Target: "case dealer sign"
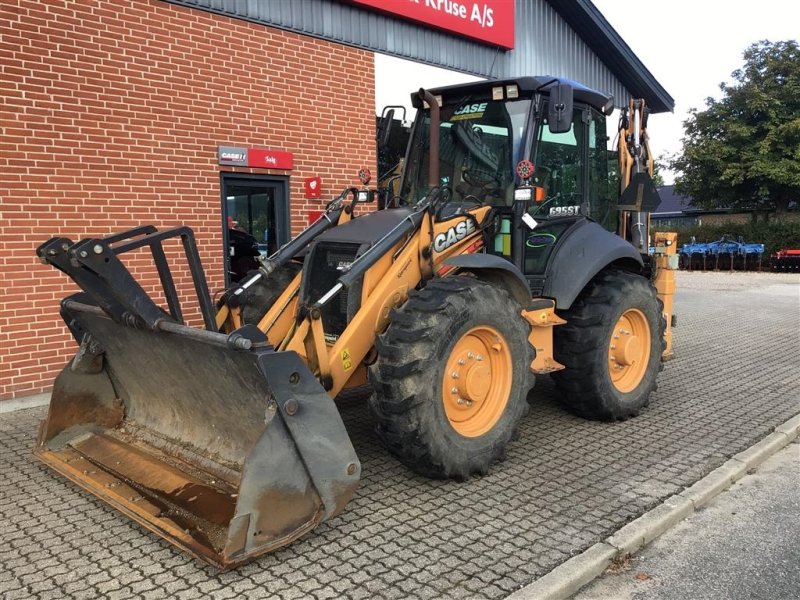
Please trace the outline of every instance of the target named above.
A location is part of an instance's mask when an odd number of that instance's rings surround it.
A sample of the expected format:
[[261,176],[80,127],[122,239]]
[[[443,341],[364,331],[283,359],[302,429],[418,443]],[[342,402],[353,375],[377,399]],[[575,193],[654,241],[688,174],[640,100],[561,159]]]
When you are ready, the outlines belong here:
[[242,166],[289,170],[293,169],[293,153],[277,150],[236,147],[226,146],[218,146],[218,162],[220,165],[235,166]]
[[354,4],[366,6],[385,13],[389,13],[436,28],[492,45],[508,49],[514,49],[514,0],[351,0]]

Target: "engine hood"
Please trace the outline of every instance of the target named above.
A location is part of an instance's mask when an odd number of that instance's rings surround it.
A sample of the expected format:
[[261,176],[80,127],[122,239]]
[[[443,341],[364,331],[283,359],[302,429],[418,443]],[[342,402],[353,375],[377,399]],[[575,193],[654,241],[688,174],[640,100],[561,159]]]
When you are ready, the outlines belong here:
[[380,239],[410,215],[414,210],[410,207],[399,207],[372,212],[359,216],[344,224],[332,228],[317,237],[314,243],[325,242],[347,242],[361,245],[366,244],[370,245]]

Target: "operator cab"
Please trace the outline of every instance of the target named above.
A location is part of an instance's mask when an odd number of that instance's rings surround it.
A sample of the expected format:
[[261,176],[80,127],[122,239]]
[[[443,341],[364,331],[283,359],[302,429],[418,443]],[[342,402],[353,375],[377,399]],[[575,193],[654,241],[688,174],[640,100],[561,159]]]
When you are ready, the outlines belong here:
[[[617,162],[608,160],[606,118],[614,109],[613,97],[590,89],[570,80],[543,76],[479,82],[429,90],[440,106],[439,151],[440,183],[453,213],[477,204],[492,205],[498,213],[498,225],[488,251],[513,260],[525,274],[544,273],[553,245],[577,220],[591,219],[612,233],[618,229],[617,187],[610,182],[610,167]],[[399,195],[403,201],[413,205],[422,200],[428,191],[430,109],[417,94],[412,94],[412,103],[418,110],[405,160],[405,169]],[[534,230],[520,230],[520,236],[511,236],[525,212],[538,224]],[[532,173],[523,172],[524,179],[516,168],[521,161],[530,161]],[[525,187],[534,190],[523,203]],[[519,237],[517,248],[513,248],[512,237]]]

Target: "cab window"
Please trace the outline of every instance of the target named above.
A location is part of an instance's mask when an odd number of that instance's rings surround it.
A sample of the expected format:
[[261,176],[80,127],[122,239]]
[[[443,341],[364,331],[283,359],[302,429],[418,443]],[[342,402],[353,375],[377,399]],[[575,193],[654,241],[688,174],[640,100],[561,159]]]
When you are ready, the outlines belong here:
[[573,214],[578,214],[584,197],[584,189],[583,138],[585,129],[582,119],[583,109],[574,109],[570,130],[564,133],[554,134],[549,132],[546,103],[542,112],[544,116],[540,125],[533,160],[535,166],[533,184],[545,187],[545,196],[543,201],[532,205],[529,211],[532,215],[541,218]]
[[589,127],[589,216],[606,229],[614,233],[617,229],[618,213],[616,208],[615,189],[610,180],[609,152],[607,148],[608,141],[605,116],[592,109]]

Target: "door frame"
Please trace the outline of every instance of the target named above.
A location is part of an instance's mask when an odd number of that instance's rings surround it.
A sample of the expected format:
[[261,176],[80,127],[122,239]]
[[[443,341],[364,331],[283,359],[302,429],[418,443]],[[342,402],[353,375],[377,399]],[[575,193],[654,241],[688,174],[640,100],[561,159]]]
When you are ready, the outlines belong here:
[[275,187],[276,191],[274,203],[276,239],[278,247],[288,242],[291,236],[290,211],[290,187],[289,176],[265,175],[221,171],[220,176],[220,210],[222,234],[222,250],[224,258],[223,264],[225,287],[227,288],[230,284],[227,262],[228,258],[228,250],[227,203],[228,189],[233,186],[244,187]]

